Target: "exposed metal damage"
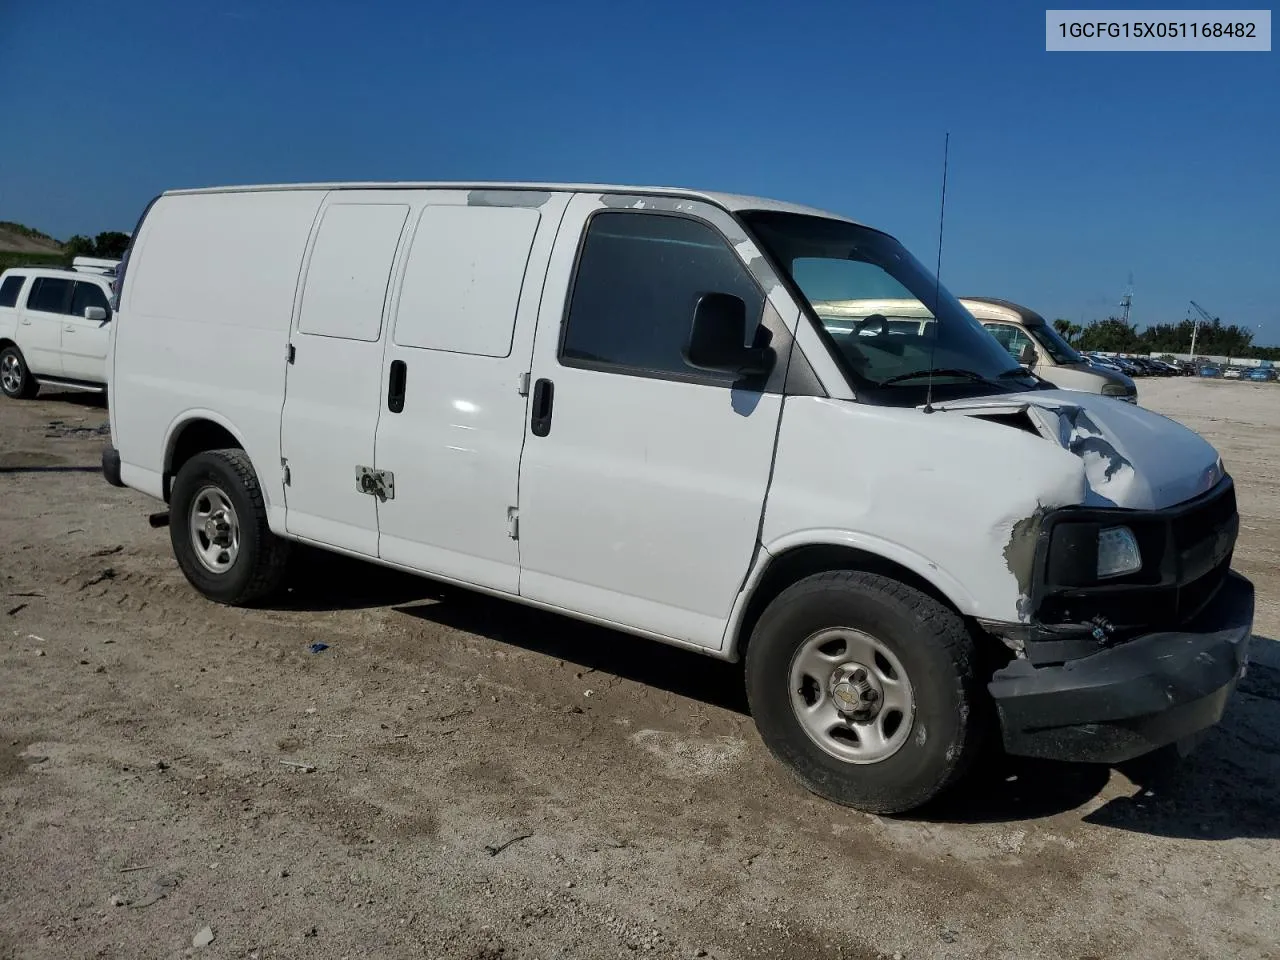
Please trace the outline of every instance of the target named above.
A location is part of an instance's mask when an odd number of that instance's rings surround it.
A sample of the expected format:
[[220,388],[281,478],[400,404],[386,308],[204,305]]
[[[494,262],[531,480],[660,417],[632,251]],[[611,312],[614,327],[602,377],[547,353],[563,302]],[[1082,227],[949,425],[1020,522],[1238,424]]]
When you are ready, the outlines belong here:
[[1005,563],[1017,582],[1018,593],[1017,612],[1020,620],[1025,621],[1030,617],[1030,606],[1031,580],[1037,544],[1045,511],[1038,502],[1036,512],[1012,524],[1003,552]]
[[[1108,397],[1048,390],[1005,397],[990,397],[934,404],[934,410],[945,410],[1010,426],[1029,425],[1042,437],[1080,458],[1087,482],[1085,506],[1157,509],[1185,500],[1207,490],[1221,475],[1214,449],[1190,431],[1172,434],[1163,429],[1164,417]],[[1141,472],[1134,468],[1134,462],[1145,464]]]

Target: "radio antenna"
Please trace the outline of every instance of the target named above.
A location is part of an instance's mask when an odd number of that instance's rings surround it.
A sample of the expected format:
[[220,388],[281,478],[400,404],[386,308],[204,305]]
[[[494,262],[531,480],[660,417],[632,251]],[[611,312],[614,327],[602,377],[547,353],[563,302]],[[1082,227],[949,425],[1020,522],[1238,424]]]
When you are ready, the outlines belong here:
[[937,340],[940,334],[940,320],[938,316],[938,307],[940,299],[940,276],[945,216],[945,207],[949,154],[949,131],[946,131],[944,143],[944,158],[942,182],[938,240],[937,263],[935,273],[935,295],[932,310],[935,326],[930,351],[926,399],[923,412],[932,414],[933,410],[931,405]]

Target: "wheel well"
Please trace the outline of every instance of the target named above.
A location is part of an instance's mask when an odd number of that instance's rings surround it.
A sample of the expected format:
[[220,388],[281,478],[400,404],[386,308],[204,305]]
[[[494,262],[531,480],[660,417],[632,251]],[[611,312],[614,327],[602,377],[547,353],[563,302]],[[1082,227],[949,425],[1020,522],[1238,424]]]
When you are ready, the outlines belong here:
[[743,657],[757,621],[767,606],[786,588],[810,575],[837,570],[859,570],[889,577],[923,592],[958,613],[956,606],[935,585],[902,565],[875,554],[842,545],[815,544],[794,548],[783,553],[772,560],[748,602],[744,616],[735,638],[735,648],[739,658]]
[[163,494],[165,502],[169,501],[172,478],[191,457],[209,450],[231,448],[242,449],[242,444],[230,431],[218,424],[208,420],[198,419],[183,425],[171,443],[163,475]]
[[16,347],[17,345],[13,340],[6,338],[0,338],[0,351],[8,347],[12,346]]

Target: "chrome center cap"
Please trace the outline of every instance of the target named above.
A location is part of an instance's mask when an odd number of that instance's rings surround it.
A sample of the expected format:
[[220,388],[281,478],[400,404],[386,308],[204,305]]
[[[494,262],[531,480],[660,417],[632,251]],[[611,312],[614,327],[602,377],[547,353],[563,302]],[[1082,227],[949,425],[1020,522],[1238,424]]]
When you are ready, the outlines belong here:
[[203,530],[206,537],[213,545],[228,546],[231,541],[231,528],[222,515],[216,514],[206,519],[203,525]]
[[878,712],[882,697],[882,693],[873,673],[864,666],[857,663],[850,663],[837,668],[831,677],[830,694],[838,710],[844,714],[866,719]]

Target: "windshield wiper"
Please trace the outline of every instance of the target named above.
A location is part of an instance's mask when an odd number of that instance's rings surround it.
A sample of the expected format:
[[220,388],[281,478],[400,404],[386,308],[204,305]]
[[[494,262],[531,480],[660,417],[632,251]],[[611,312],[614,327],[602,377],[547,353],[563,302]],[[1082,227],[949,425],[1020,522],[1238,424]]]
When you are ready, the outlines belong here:
[[973,371],[959,368],[936,368],[932,369],[923,369],[897,375],[880,382],[881,387],[907,380],[930,376],[944,376],[961,377],[991,386],[1002,387],[1006,386]]

